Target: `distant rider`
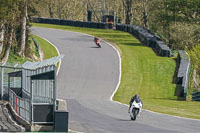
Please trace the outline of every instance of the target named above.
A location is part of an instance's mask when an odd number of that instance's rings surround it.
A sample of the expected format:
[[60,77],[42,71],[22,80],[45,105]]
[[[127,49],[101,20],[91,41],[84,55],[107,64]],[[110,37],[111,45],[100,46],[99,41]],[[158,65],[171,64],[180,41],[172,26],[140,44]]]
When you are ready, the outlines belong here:
[[[137,93],[136,95],[132,97],[129,103],[129,106],[128,113],[130,113],[130,109],[132,105],[133,102],[136,101],[136,103],[141,103],[143,106],[143,103],[141,99]],[[139,113],[142,111],[140,109],[140,112]],[[141,114],[139,114],[139,115],[140,115]]]
[[100,44],[100,39],[96,37],[95,36],[94,41],[96,44]]

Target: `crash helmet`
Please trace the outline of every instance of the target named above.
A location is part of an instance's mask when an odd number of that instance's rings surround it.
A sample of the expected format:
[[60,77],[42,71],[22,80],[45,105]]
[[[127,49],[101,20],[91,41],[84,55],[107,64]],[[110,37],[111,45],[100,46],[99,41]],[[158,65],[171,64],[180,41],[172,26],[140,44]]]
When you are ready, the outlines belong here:
[[135,96],[138,100],[139,96],[137,93]]

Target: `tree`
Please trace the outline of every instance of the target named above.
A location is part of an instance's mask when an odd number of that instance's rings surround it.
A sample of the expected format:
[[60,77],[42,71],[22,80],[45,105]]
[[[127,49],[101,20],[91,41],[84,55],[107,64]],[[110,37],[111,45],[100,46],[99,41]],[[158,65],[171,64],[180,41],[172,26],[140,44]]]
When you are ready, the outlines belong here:
[[5,20],[7,16],[6,13],[8,10],[7,6],[6,5],[8,1],[4,0],[1,0],[0,3],[0,13],[1,11],[0,16],[0,55],[2,52],[4,39],[5,31]]
[[132,11],[133,7],[132,9],[133,5],[132,7],[133,3],[133,0],[121,0],[123,1],[123,5],[125,12],[125,24],[131,24],[132,16]]
[[156,17],[154,15],[155,9],[156,11],[160,2],[159,0],[134,0],[133,11],[133,24],[138,25],[144,26],[145,28],[149,29],[152,24],[152,20]]
[[178,14],[182,21],[187,21],[191,23],[198,23],[199,25],[200,17],[200,1],[198,0],[176,0],[176,4],[177,2],[176,7],[177,5],[176,9],[178,13]]
[[3,32],[3,37],[1,37],[2,39],[5,44],[1,47],[5,47],[5,51],[2,52],[3,56],[2,58],[2,62],[7,62],[7,61],[13,41],[13,38],[17,38],[13,35],[15,35],[15,31],[17,26],[18,26],[18,16],[19,18],[18,9],[18,0],[12,1],[14,0],[2,0],[1,3],[2,5],[3,3],[3,8],[1,6],[0,10],[3,9],[4,9],[0,16],[1,18],[0,20],[1,24],[3,27],[1,31],[1,36]]
[[4,55],[2,59],[2,63],[6,63],[8,59],[9,55],[13,40],[13,35],[14,29],[12,25],[10,25],[9,28],[8,32],[9,30],[9,34],[7,35],[9,35],[7,44],[5,50]]
[[22,9],[21,14],[21,34],[20,45],[20,49],[18,53],[19,55],[24,56],[25,47],[26,43],[26,37],[27,23],[27,0],[22,0],[21,3],[22,7],[20,8]]
[[191,47],[193,48],[187,48],[187,50],[190,56],[192,64],[197,73],[198,76],[200,76],[200,60],[199,62],[200,58],[200,45],[199,44],[197,45]]
[[[163,29],[161,33],[165,39],[168,45],[173,49],[184,49],[186,45],[191,45],[196,44],[195,40],[193,39],[192,39],[194,34],[196,25],[200,24],[199,23],[200,15],[200,5],[200,1],[196,0],[164,0],[162,5],[162,9],[164,10],[159,9],[159,14],[156,20],[159,20],[163,26]],[[198,34],[195,36],[198,36],[199,32],[195,32]]]
[[5,29],[4,24],[4,22],[2,22],[0,26],[0,55],[2,53],[3,45],[4,37],[5,31],[4,27]]

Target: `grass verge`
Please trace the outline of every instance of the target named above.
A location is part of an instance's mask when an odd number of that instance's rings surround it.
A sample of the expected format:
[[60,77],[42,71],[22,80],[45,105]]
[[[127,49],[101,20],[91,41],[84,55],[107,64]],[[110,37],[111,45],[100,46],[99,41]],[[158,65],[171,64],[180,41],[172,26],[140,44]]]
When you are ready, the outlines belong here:
[[58,53],[54,46],[53,47],[50,43],[43,39],[35,35],[32,35],[33,37],[37,42],[42,50],[44,54],[44,59],[53,58],[51,57],[58,56]]
[[140,95],[144,103],[144,108],[152,111],[174,115],[185,117],[192,118],[200,119],[200,102],[182,101],[178,101],[175,95],[176,84],[173,84],[173,78],[175,70],[176,64],[173,58],[164,57],[160,57],[155,54],[152,49],[141,44],[138,40],[128,33],[119,31],[99,29],[86,28],[66,26],[45,24],[38,24],[32,23],[33,26],[65,30],[79,32],[89,34],[95,36],[97,36],[114,43],[119,47],[121,51],[122,63],[122,72],[121,83],[114,97],[114,100],[127,104],[132,96],[136,93]]

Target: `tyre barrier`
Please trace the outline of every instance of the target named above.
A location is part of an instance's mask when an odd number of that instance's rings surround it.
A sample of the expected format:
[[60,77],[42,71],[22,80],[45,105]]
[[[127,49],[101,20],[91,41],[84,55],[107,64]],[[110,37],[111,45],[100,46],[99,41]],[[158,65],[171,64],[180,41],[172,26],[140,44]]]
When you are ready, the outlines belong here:
[[162,41],[161,40],[160,38],[156,36],[148,30],[142,27],[132,25],[120,24],[116,24],[116,30],[118,30],[130,33],[131,34],[134,36],[141,42],[145,45],[150,47],[154,49],[159,56],[168,57],[169,57],[173,56],[172,52],[168,46]]
[[111,29],[112,27],[113,26],[109,23],[105,23],[91,22],[78,21],[70,20],[65,20],[53,18],[32,18],[32,22],[39,23],[53,24],[60,25],[76,26],[77,27],[93,28],[102,29]]
[[188,81],[189,74],[190,68],[190,59],[187,53],[185,53],[187,52],[183,50],[179,50],[178,53],[178,58],[177,56],[178,61],[179,62],[177,62],[179,66],[178,69],[177,77],[176,82],[179,86],[180,85],[179,91],[180,89],[180,93],[179,97],[182,97],[185,101],[187,93]]

